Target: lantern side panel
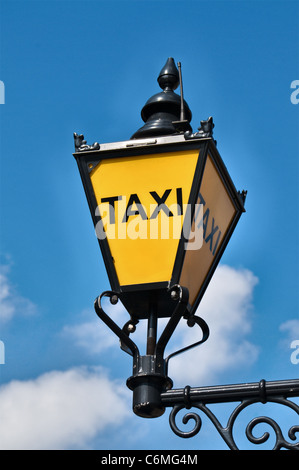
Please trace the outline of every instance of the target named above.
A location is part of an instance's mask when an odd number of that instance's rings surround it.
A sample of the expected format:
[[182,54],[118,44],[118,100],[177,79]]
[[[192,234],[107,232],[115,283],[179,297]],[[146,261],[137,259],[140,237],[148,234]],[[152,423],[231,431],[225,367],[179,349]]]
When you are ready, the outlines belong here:
[[102,160],[90,173],[90,178],[95,196],[98,205],[97,209],[102,221],[101,226],[104,230],[97,233],[98,237],[107,237],[110,252],[113,259],[120,286],[136,285],[170,281],[183,225],[185,207],[188,203],[195,170],[199,156],[199,149],[150,154],[145,155],[108,158]]
[[210,154],[208,154],[206,162],[202,181],[197,200],[197,205],[202,205],[200,210],[195,211],[195,215],[192,226],[191,237],[192,239],[192,233],[202,230],[202,244],[196,249],[194,249],[194,244],[191,238],[186,246],[185,256],[179,283],[183,286],[188,288],[189,292],[189,301],[192,306],[200,294],[204,284],[207,278],[216,261],[227,233],[236,215],[237,211],[232,199]]

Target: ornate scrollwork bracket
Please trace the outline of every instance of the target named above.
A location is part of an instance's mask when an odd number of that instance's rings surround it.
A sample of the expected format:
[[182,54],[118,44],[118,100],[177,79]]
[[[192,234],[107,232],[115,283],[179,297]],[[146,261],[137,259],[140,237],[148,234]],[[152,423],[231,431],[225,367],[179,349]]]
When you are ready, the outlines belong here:
[[[202,332],[202,338],[196,342],[170,354],[165,360],[166,367],[171,358],[188,350],[204,343],[209,338],[209,327],[203,319],[195,315],[191,315],[186,314],[186,307],[188,300],[188,291],[176,285],[169,288],[171,298],[178,301],[173,313],[165,327],[155,347],[154,353],[160,362],[164,361],[163,357],[166,345],[168,344],[169,340],[182,317],[187,321],[187,325],[191,327],[198,325]],[[111,304],[117,304],[120,294],[110,291],[105,291],[95,300],[94,305],[95,311],[98,316],[118,337],[120,341],[120,345],[123,350],[134,357],[139,355],[139,351],[137,346],[129,337],[130,334],[135,332],[139,320],[132,317],[125,324],[121,329],[105,312],[102,307],[101,303],[102,297],[109,297]]]
[[[275,440],[273,450],[287,449],[292,450],[299,450],[299,443],[296,435],[299,431],[299,405],[289,399],[293,397],[299,397],[299,380],[264,381],[242,384],[192,388],[188,385],[183,389],[172,389],[172,381],[167,374],[169,360],[176,355],[205,342],[209,335],[209,330],[204,320],[194,315],[190,316],[186,308],[188,301],[188,291],[176,285],[169,289],[171,299],[175,301],[174,310],[158,340],[152,334],[154,323],[153,318],[149,317],[148,322],[151,330],[151,352],[144,356],[140,355],[138,347],[129,336],[134,332],[139,321],[131,317],[121,329],[103,310],[101,303],[102,297],[109,297],[111,304],[116,304],[121,295],[111,291],[104,292],[95,302],[95,310],[100,319],[114,332],[119,339],[121,348],[133,357],[133,374],[127,381],[127,385],[133,392],[133,410],[138,416],[150,418],[161,416],[167,407],[172,408],[169,417],[170,427],[177,436],[184,438],[189,438],[198,434],[202,427],[201,413],[208,418],[224,441],[231,450],[238,450],[238,445],[234,436],[235,424],[238,417],[242,411],[257,403],[275,403],[287,407],[292,410],[297,418],[293,426],[289,429],[287,438],[278,422],[271,417],[261,416],[253,418],[248,424],[245,431],[245,435],[249,442],[256,445],[266,443],[274,432]],[[198,341],[169,355],[165,360],[164,352],[169,340],[181,319],[185,319],[189,328],[198,325],[202,332],[202,338]],[[220,403],[233,403],[237,403],[229,417],[226,425],[222,425],[209,405]],[[194,420],[194,427],[188,431],[184,431],[179,428],[176,421],[178,413],[184,409],[189,411],[182,417],[182,422],[185,426],[190,420]],[[259,437],[254,436],[258,424],[268,425],[273,432],[265,432]]]
[[[181,390],[172,390],[163,394],[162,399],[164,406],[173,406],[169,419],[171,428],[176,435],[183,438],[189,438],[198,434],[202,427],[202,420],[198,412],[193,411],[185,414],[182,419],[182,422],[185,426],[190,420],[194,420],[194,427],[189,431],[183,431],[179,429],[176,422],[176,418],[179,412],[183,409],[189,410],[193,407],[199,410],[208,417],[224,441],[231,450],[237,450],[239,449],[233,434],[235,422],[240,413],[246,408],[257,403],[276,403],[290,408],[297,414],[297,422],[299,419],[299,406],[295,403],[287,398],[287,396],[299,396],[299,380],[268,382],[262,380],[258,383],[234,385],[228,385],[220,387],[205,387],[192,389],[188,386]],[[268,441],[271,433],[265,432],[262,436],[258,437],[253,435],[253,430],[257,425],[262,423],[270,426],[274,433],[275,439],[273,450],[287,449],[290,450],[299,450],[299,442],[290,443],[285,437],[279,424],[273,419],[267,416],[260,416],[252,419],[248,424],[246,428],[245,434],[248,440],[254,444],[262,444]],[[240,401],[231,414],[229,418],[226,427],[220,423],[215,414],[207,405],[214,403],[234,402],[235,401]],[[288,432],[288,436],[291,441],[296,441],[296,433],[299,433],[299,425],[293,425]]]
[[[127,381],[127,385],[133,392],[133,409],[136,414],[143,417],[157,417],[164,413],[165,409],[161,402],[161,393],[166,390],[170,389],[173,385],[172,381],[168,376],[168,363],[171,358],[176,355],[201,344],[206,341],[209,335],[209,330],[207,325],[204,320],[194,315],[190,315],[187,310],[189,295],[188,289],[175,285],[169,288],[170,301],[174,301],[174,307],[173,312],[162,332],[159,338],[157,338],[157,319],[156,312],[152,309],[149,315],[148,320],[147,354],[142,356],[139,352],[137,345],[133,342],[129,335],[135,331],[139,320],[133,317],[121,328],[113,320],[102,308],[101,301],[103,297],[109,297],[112,304],[116,304],[121,297],[121,293],[117,293],[110,291],[105,292],[95,300],[94,306],[97,315],[114,333],[119,338],[121,349],[130,354],[133,358],[133,374]],[[183,317],[186,321],[189,328],[198,325],[202,332],[202,339],[171,354],[164,360],[164,355],[165,349],[171,337],[179,322]]]

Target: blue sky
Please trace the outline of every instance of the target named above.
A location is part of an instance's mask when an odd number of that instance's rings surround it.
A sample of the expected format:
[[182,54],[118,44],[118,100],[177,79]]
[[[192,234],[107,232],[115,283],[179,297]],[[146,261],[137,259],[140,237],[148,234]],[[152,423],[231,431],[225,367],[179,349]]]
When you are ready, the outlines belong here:
[[[236,229],[200,307],[200,314],[209,323],[213,336],[192,356],[184,355],[173,361],[172,371],[175,387],[297,378],[299,366],[292,343],[299,340],[298,205],[299,96],[291,85],[299,76],[299,1],[192,1],[186,0],[10,1],[0,0],[1,28],[0,78],[5,88],[5,104],[0,105],[1,126],[0,197],[0,339],[5,347],[5,364],[0,364],[1,448],[126,449],[196,449],[227,448],[206,420],[199,435],[186,441],[176,437],[169,428],[167,414],[156,420],[142,420],[131,413],[131,393],[124,384],[131,373],[130,357],[118,349],[118,342],[95,317],[92,300],[109,286],[74,158],[73,132],[83,133],[89,143],[127,140],[142,124],[140,112],[147,99],[159,90],[156,77],[169,56],[182,63],[185,98],[193,114],[191,125],[195,131],[201,120],[213,115],[218,148],[238,190],[247,189],[246,211]],[[277,417],[287,426],[288,412],[279,408]],[[175,344],[188,341],[190,332],[182,331]],[[239,439],[247,449],[252,445],[244,440],[241,419]],[[122,322],[127,316],[116,306],[116,317]],[[289,425],[299,424],[292,413]]]

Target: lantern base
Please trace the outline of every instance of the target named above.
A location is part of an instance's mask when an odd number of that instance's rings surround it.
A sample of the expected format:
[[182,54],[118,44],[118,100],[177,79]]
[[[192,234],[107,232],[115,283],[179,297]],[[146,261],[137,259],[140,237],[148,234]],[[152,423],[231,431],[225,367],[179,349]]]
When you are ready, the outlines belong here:
[[[127,387],[133,391],[133,410],[136,415],[145,418],[153,418],[161,416],[166,411],[161,401],[161,393],[172,388],[173,384],[172,380],[164,374],[164,364],[157,364],[155,355],[147,355],[138,357],[138,364],[134,365],[134,369],[138,371],[127,380]],[[161,373],[156,370],[161,368],[162,369]]]
[[[150,307],[154,301],[156,308],[156,314],[157,318],[168,318],[172,316],[174,307],[173,306],[173,302],[170,302],[170,298],[169,281],[165,282],[146,284],[142,284],[135,286],[122,286],[121,291],[118,295],[125,308],[130,314],[132,318],[140,320],[149,318]],[[186,308],[188,308],[187,304]]]

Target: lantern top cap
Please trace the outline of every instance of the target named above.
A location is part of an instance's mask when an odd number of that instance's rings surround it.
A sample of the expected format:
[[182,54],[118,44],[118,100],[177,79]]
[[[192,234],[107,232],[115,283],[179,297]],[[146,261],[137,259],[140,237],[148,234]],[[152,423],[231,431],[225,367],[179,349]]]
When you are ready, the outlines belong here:
[[[145,124],[138,130],[134,134],[130,139],[135,139],[151,137],[165,136],[178,134],[182,130],[192,132],[190,122],[192,118],[192,114],[187,103],[183,100],[181,88],[181,97],[173,91],[180,85],[180,75],[177,67],[172,57],[169,57],[160,72],[157,80],[159,85],[164,90],[150,97],[143,107],[141,112],[141,116]],[[182,107],[184,116],[183,129],[176,124],[181,123]]]

